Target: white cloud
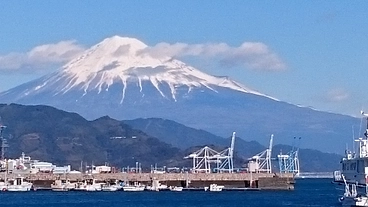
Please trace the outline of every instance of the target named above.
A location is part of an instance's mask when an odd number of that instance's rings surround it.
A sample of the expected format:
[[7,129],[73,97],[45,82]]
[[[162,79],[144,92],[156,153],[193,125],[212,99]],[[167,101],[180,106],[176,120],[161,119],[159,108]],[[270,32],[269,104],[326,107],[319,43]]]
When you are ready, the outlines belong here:
[[[207,58],[228,67],[243,66],[249,69],[260,70],[277,71],[286,69],[286,66],[282,60],[263,43],[259,42],[245,42],[238,47],[232,47],[225,43],[209,44],[193,44],[179,43],[171,44],[163,42],[151,47],[149,47],[139,52],[142,55],[149,55],[153,57],[166,58],[175,58],[189,56],[195,56],[203,58]],[[6,55],[0,56],[0,70],[13,71],[34,71],[52,68],[56,66],[60,66],[74,58],[83,52],[85,48],[75,42],[77,41],[69,40],[67,41],[61,41],[57,43],[38,46],[25,53],[10,53]],[[125,53],[129,47],[123,46],[114,52],[115,55]]]
[[61,41],[57,43],[53,44],[47,44],[36,47],[25,53],[11,53],[0,57],[0,70],[13,70],[20,71],[29,69],[38,70],[44,69],[56,64],[62,64],[67,62],[78,55],[85,50],[82,46],[78,45],[75,41],[71,40],[66,41]]
[[326,97],[327,101],[332,102],[342,102],[348,99],[349,99],[350,95],[348,92],[343,89],[333,89],[327,92],[327,96]]
[[209,44],[195,44],[191,45],[184,43],[179,43],[171,44],[163,42],[139,52],[142,54],[148,54],[153,57],[161,57],[159,58],[169,57],[199,56],[214,59],[223,64],[230,66],[236,66],[240,65],[251,69],[258,70],[278,71],[286,69],[285,63],[279,58],[277,54],[271,51],[265,43],[255,42],[244,42],[240,47],[231,47],[225,43]]

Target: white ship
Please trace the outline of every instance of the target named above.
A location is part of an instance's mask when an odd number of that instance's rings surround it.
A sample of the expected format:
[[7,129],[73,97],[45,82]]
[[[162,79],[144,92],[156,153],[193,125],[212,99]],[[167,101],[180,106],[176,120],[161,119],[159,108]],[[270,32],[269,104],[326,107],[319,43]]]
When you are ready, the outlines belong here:
[[209,187],[205,187],[204,190],[206,191],[208,190],[214,192],[219,192],[223,190],[224,186],[215,184],[210,184],[210,185]]
[[183,187],[179,186],[170,186],[169,189],[170,191],[179,192],[183,191]]
[[75,183],[71,183],[68,179],[64,180],[66,179],[58,179],[54,181],[51,185],[51,190],[54,191],[67,191],[72,190],[74,189],[76,185]]
[[142,183],[135,182],[134,185],[125,184],[127,185],[123,186],[123,190],[128,192],[132,192],[143,191],[145,190],[145,185],[140,184]]
[[360,138],[355,140],[359,146],[359,150],[357,154],[348,150],[345,151],[345,157],[341,161],[341,171],[334,171],[334,178],[335,182],[343,182],[342,175],[344,175],[347,183],[351,183],[359,185],[366,185],[368,182],[368,125],[368,114],[362,112],[362,115],[366,117],[367,121],[367,126],[364,134],[364,138]]
[[358,194],[356,184],[348,184],[345,179],[343,174],[342,176],[341,176],[344,182],[345,186],[345,191],[343,195],[339,200],[343,207],[368,207],[368,199],[367,190],[368,186],[366,186],[365,193],[366,194]]
[[153,180],[152,182],[152,186],[146,186],[146,189],[150,191],[156,191],[167,190],[168,188],[168,186],[164,184],[162,184],[157,180]]
[[32,188],[33,184],[29,182],[24,181],[24,178],[22,177],[17,177],[13,179],[8,179],[8,182],[7,191],[30,191]]
[[0,184],[0,190],[3,191],[7,191],[8,185],[6,181],[1,181]]
[[104,183],[96,183],[96,179],[92,179],[94,178],[90,179],[86,179],[82,182],[78,182],[75,187],[74,190],[81,191],[101,191],[102,189],[102,184]]
[[117,191],[119,190],[118,186],[115,185],[103,184],[101,190],[107,192]]
[[117,191],[122,189],[123,187],[120,183],[120,182],[116,180],[114,183],[108,182],[105,183],[101,185],[102,187],[102,191]]

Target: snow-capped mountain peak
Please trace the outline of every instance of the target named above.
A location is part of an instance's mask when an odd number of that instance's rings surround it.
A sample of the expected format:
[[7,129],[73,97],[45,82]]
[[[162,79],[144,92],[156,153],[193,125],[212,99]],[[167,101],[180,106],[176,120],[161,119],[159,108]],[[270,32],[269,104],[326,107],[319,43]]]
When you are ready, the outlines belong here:
[[[171,57],[159,58],[152,58],[149,54],[144,53],[144,49],[149,48],[146,44],[134,38],[114,36],[104,40],[98,44],[92,47],[79,57],[66,64],[63,68],[64,75],[68,75],[70,82],[63,89],[64,93],[74,87],[82,85],[83,89],[87,91],[92,88],[97,88],[101,91],[103,87],[108,87],[118,80],[126,86],[127,82],[138,81],[139,86],[142,81],[149,81],[161,92],[158,85],[164,82],[169,85],[172,93],[171,96],[175,97],[175,88],[184,85],[188,86],[190,91],[194,87],[205,87],[212,89],[213,85],[229,88],[242,92],[260,94],[228,79],[215,77],[204,73],[192,67],[188,66],[184,63]],[[125,91],[126,87],[122,90]]]
[[138,86],[142,98],[147,91],[144,87],[147,83],[155,88],[162,97],[171,99],[177,101],[177,90],[184,91],[188,94],[195,89],[205,90],[209,90],[217,93],[218,87],[230,89],[246,93],[249,93],[266,96],[255,91],[253,91],[234,81],[228,78],[211,76],[185,64],[185,63],[171,57],[163,57],[159,58],[153,57],[148,53],[149,46],[137,39],[127,37],[113,36],[104,40],[88,49],[82,54],[65,65],[58,71],[37,81],[29,88],[24,91],[22,97],[34,94],[38,94],[45,90],[50,91],[55,95],[60,95],[68,93],[70,91],[82,91],[81,97],[96,91],[99,95],[102,91],[109,91],[110,87],[118,85],[121,94],[120,103],[124,102],[127,90],[130,88]]
[[85,51],[82,55],[75,59],[70,62],[63,67],[64,71],[71,74],[77,74],[81,80],[83,82],[87,80],[89,75],[93,73],[113,73],[118,76],[122,72],[130,68],[137,67],[156,67],[161,64],[161,60],[155,59],[148,56],[138,55],[137,53],[142,50],[148,47],[147,45],[140,41],[136,39],[132,38],[114,36],[104,40],[96,45]]

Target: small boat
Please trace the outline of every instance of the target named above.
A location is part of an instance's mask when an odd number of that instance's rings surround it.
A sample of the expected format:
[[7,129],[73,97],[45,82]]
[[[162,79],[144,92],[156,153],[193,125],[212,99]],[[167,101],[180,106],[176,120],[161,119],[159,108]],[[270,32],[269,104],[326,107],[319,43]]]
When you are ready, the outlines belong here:
[[75,189],[75,185],[74,183],[70,183],[70,182],[71,181],[67,180],[58,179],[54,181],[51,185],[51,190],[54,191],[67,191]]
[[26,181],[25,182],[23,177],[17,177],[13,179],[9,179],[8,182],[7,191],[12,191],[16,192],[25,191],[30,191],[32,189],[33,185],[32,183]]
[[177,192],[181,192],[183,189],[183,187],[175,186],[170,186],[169,189],[171,191]]
[[54,183],[51,184],[51,190],[54,191],[68,191],[68,189],[67,189],[65,184],[62,183],[62,180],[58,180],[60,179],[56,180],[55,179]]
[[126,191],[131,192],[144,191],[145,187],[146,186],[123,186],[123,190]]
[[345,190],[344,194],[339,200],[343,207],[368,207],[368,193],[367,195],[368,190],[368,186],[365,187],[366,194],[365,195],[359,194],[357,192],[357,188],[356,184],[349,184],[347,183],[345,178],[343,174],[342,176],[345,184]]
[[204,188],[206,192],[208,190],[214,192],[219,192],[223,190],[224,186],[219,185],[215,184],[211,184],[209,185],[211,186],[207,187]]
[[152,186],[146,186],[146,189],[150,191],[156,191],[167,190],[168,188],[168,186],[164,184],[162,184],[157,180],[153,180],[152,182]]
[[101,185],[103,184],[99,183],[96,183],[96,180],[94,179],[87,179],[82,182],[77,183],[75,189],[73,190],[82,191],[101,191],[102,189]]
[[0,191],[7,191],[8,186],[7,182],[0,182]]
[[168,186],[163,184],[160,184],[158,187],[159,190],[167,190],[168,188]]
[[113,185],[119,190],[122,190],[123,188],[123,183],[117,180],[116,179]]
[[149,191],[159,191],[159,188],[154,186],[146,186],[145,189]]
[[121,186],[117,184],[105,183],[106,184],[102,184],[101,189],[103,191],[109,192],[113,191],[117,191],[121,189]]
[[123,185],[123,189],[124,191],[133,192],[144,191],[145,189],[145,185],[143,185],[139,183],[135,182],[134,185],[130,185],[128,184],[124,186]]
[[109,192],[116,191],[119,189],[115,186],[111,185],[103,185],[101,189],[103,190],[101,191]]

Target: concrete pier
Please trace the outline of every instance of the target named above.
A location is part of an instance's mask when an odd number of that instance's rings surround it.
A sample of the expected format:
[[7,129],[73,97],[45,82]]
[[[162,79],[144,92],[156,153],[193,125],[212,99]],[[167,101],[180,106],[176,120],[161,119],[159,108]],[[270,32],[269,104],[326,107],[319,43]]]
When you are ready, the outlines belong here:
[[[199,188],[207,186],[213,183],[220,185],[223,185],[227,188],[257,188],[262,189],[285,190],[290,190],[294,189],[294,180],[292,174],[278,174],[256,173],[165,173],[161,174],[149,173],[112,173],[88,175],[84,174],[65,174],[59,175],[44,173],[39,173],[35,174],[22,174],[21,176],[26,178],[26,180],[33,182],[35,185],[46,186],[50,184],[57,178],[68,179],[71,181],[79,181],[88,178],[94,178],[99,181],[114,180],[118,180],[132,183],[139,182],[150,186],[153,180],[157,180],[161,183],[170,186],[180,186],[188,188]],[[19,176],[19,174],[7,174],[6,178],[13,178]],[[0,179],[5,179],[5,173],[0,173]]]

